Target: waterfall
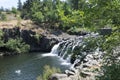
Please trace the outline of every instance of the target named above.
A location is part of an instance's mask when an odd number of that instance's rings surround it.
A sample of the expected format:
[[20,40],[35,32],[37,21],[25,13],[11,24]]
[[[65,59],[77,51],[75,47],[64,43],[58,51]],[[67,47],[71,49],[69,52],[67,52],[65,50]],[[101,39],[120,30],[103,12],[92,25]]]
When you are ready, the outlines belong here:
[[58,50],[59,46],[61,43],[57,43],[59,44],[55,44],[52,49],[50,53],[54,54],[58,54]]
[[[57,44],[55,44],[51,50],[52,51],[48,54],[42,54],[45,56],[58,56],[63,60],[64,60],[63,64],[70,63],[71,63],[71,61],[75,62],[71,65],[74,66],[76,66],[74,65],[78,63],[85,58],[88,54],[92,54],[89,52],[88,53],[87,43],[83,40],[89,37],[95,38],[99,35],[97,34],[92,33],[90,34],[83,36],[79,36],[75,38],[70,39],[72,38],[70,38],[66,40],[64,40],[60,42]],[[99,52],[97,48],[97,52],[95,49],[94,52],[98,53]],[[88,40],[89,42],[89,39]],[[91,51],[91,48],[90,49]]]
[[42,54],[43,57],[50,56],[57,56],[58,52],[59,45],[62,43],[57,43],[59,44],[55,44],[52,49],[50,53]]
[[51,50],[52,51],[48,54],[43,54],[43,56],[51,56],[56,55],[60,57],[61,59],[61,60],[65,61],[61,64],[65,64],[70,63],[71,59],[71,57],[75,48],[75,47],[80,45],[82,41],[82,37],[81,36],[78,38],[74,39],[70,39],[63,41],[62,41],[57,44],[55,44]]

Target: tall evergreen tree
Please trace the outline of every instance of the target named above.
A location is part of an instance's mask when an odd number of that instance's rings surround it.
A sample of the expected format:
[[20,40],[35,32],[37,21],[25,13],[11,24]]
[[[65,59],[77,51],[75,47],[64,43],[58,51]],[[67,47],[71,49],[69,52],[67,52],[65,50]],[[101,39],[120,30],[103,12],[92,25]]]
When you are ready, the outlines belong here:
[[22,4],[21,0],[18,0],[18,10],[21,11],[22,9]]
[[4,8],[2,7],[1,6],[0,11],[4,11]]
[[68,2],[74,10],[78,10],[79,0],[67,0]]

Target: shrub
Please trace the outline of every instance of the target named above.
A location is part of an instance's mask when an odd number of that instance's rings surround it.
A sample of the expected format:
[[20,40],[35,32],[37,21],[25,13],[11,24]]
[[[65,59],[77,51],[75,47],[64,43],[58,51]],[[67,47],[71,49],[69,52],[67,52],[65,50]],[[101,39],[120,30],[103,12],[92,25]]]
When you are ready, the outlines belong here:
[[37,22],[42,22],[44,19],[44,17],[42,13],[41,12],[37,12],[31,16],[34,17],[32,19]]
[[51,69],[51,67],[47,65],[44,67],[44,71],[42,76],[37,77],[37,80],[48,80],[51,75],[57,72],[61,72],[59,71],[61,70],[53,67]]
[[103,65],[101,69],[101,71],[103,75],[100,75],[98,78],[97,76],[98,80],[120,80],[120,75],[119,77],[120,71],[120,58],[119,60],[120,54],[120,43],[119,39],[120,41],[120,36],[119,27],[115,30],[114,31],[111,35],[110,35],[106,37],[104,42],[102,46],[104,51],[106,51],[106,54],[104,56],[104,60]]
[[35,33],[37,34],[33,35],[33,37],[37,40],[38,44],[39,42],[42,37],[42,35],[40,34]]
[[6,47],[10,50],[16,53],[25,53],[29,51],[30,47],[30,46],[21,41],[23,40],[19,38],[16,39],[9,39],[7,43],[6,41],[5,47]]
[[11,12],[16,15],[18,12],[18,10],[17,9],[13,7]]
[[4,34],[2,30],[0,30],[0,46],[1,48],[4,44],[4,43],[2,39],[2,38]]
[[109,65],[104,65],[102,68],[102,70],[104,74],[98,77],[98,80],[120,80],[120,75],[119,77],[120,71],[120,63],[116,64],[115,62],[114,64],[112,64],[108,66]]
[[0,20],[5,21],[7,20],[6,14],[2,13],[0,15]]
[[66,15],[64,13],[64,11],[57,11],[59,12],[60,20],[62,25],[62,29],[66,31],[73,27],[83,27],[84,21],[83,22],[84,16],[84,12],[79,10],[77,11],[75,10],[70,13],[72,14]]

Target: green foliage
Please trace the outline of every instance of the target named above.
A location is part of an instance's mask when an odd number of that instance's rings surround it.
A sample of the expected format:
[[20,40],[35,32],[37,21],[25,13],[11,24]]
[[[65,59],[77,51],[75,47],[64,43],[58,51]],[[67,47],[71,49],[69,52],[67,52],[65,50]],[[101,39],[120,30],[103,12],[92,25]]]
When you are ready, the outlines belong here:
[[0,12],[4,11],[4,8],[2,7],[0,7]]
[[22,9],[22,5],[21,0],[18,0],[18,10],[21,11]]
[[[116,48],[119,48],[120,45],[120,41],[119,40],[120,40],[120,32],[119,32],[119,29],[117,29],[118,30],[112,33],[110,36],[107,36],[107,38],[105,38],[105,42],[103,44],[102,47],[104,51],[106,51],[106,56],[105,56],[106,61],[109,61],[109,63],[113,63],[116,62],[116,58],[118,58],[119,57],[119,54],[118,51],[116,51]],[[109,60],[110,60],[110,61]]]
[[19,38],[18,38],[16,39],[9,39],[7,43],[6,41],[5,47],[12,51],[16,53],[25,53],[29,51],[30,47],[30,46],[21,41],[23,40]]
[[41,38],[42,38],[41,34],[37,34],[37,33],[34,35],[32,36],[37,40],[38,44]]
[[6,14],[4,13],[0,13],[0,20],[2,21],[6,21],[7,19]]
[[[119,79],[117,74],[115,76],[114,74],[116,70],[118,71],[117,73],[119,73],[120,69],[115,67],[120,65],[117,65],[117,60],[115,60],[119,57],[119,53],[117,53],[115,52],[116,48],[120,46],[120,16],[120,0],[66,0],[66,2],[63,2],[59,0],[45,0],[41,1],[37,0],[28,0],[24,3],[23,7],[24,9],[21,14],[30,18],[34,21],[38,23],[41,23],[50,24],[50,26],[54,26],[54,28],[58,28],[67,32],[79,32],[81,28],[86,28],[91,30],[92,31],[105,27],[107,25],[112,25],[111,28],[114,29],[113,33],[110,35],[106,37],[96,38],[91,38],[91,37],[84,40],[85,41],[82,46],[78,46],[74,52],[73,56],[71,57],[75,58],[78,54],[79,56],[80,51],[83,52],[91,52],[95,50],[98,47],[102,48],[102,50],[106,52],[105,56],[104,57],[105,63],[107,63],[103,69],[104,70],[105,70],[103,74],[104,74],[103,78],[99,78],[102,80],[117,80]],[[114,64],[115,62],[116,64]],[[85,47],[82,47],[83,46]]]
[[62,11],[59,10],[60,21],[63,27],[62,29],[64,30],[68,30],[73,27],[83,27],[84,25],[83,26],[84,22],[83,20],[84,18],[84,12],[79,10],[77,11],[75,10],[70,13],[72,14],[66,15],[64,14],[64,10]]
[[114,63],[112,64],[108,66],[109,65],[104,65],[102,68],[104,75],[99,76],[98,79],[99,80],[119,80],[120,78],[119,73],[120,75],[120,63],[116,63],[118,64]]
[[36,12],[36,13],[32,15],[34,21],[38,22],[36,23],[43,22],[44,18],[43,14],[40,12]]
[[[119,40],[120,40],[120,32],[118,31],[117,32],[114,32],[110,36],[107,36],[106,40],[103,45],[104,50],[108,50],[108,52],[110,52],[111,53],[111,51],[109,51],[109,49],[112,50],[115,48],[113,46],[119,46],[120,45],[120,41]],[[108,48],[110,48],[108,49]]]
[[59,73],[58,72],[60,73],[60,69],[59,69],[52,67],[51,69],[51,67],[47,65],[44,67],[44,71],[42,76],[37,77],[37,80],[48,80],[51,75],[55,73]]
[[11,12],[16,15],[18,12],[18,10],[17,9],[13,7]]
[[86,8],[85,13],[86,17],[85,21],[85,25],[90,26],[94,26],[103,27],[107,24],[110,24],[119,25],[118,21],[119,22],[120,21],[119,17],[115,17],[119,15],[120,15],[119,12],[120,12],[119,8],[120,8],[119,4],[120,6],[120,1],[118,0],[113,0],[115,1],[112,0],[108,1],[110,0],[105,1],[101,0],[89,0],[87,4],[90,6]]
[[21,22],[21,18],[20,15],[17,15],[17,26],[20,26]]
[[120,34],[119,27],[117,27],[113,32],[112,34],[106,37],[105,38],[103,44],[102,42],[102,47],[105,52],[106,52],[104,56],[104,60],[103,65],[101,69],[101,70],[103,74],[104,75],[100,75],[98,78],[98,80],[119,80],[120,78],[119,73],[120,75],[120,58],[119,60],[120,54],[120,49],[119,51],[120,47],[120,40],[119,42],[120,38]]
[[83,0],[66,0],[65,2],[58,0],[42,0],[44,1],[36,0],[27,0],[24,4],[23,6],[22,15],[23,16],[31,19],[38,23],[42,22],[47,24],[48,22],[51,26],[57,27],[55,26],[53,25],[57,23],[58,26],[60,26],[56,28],[58,28],[63,30],[66,31],[72,28],[73,27],[92,27],[91,29],[95,29],[103,27],[105,27],[105,25],[110,24],[119,26],[120,20],[120,18],[118,17],[120,14],[120,9],[119,11],[120,5],[120,1],[118,0],[110,0],[105,1],[99,0],[87,0],[89,1]]
[[[41,4],[39,0],[26,0],[26,1],[23,6],[23,8],[21,12],[22,13],[21,16],[23,18],[31,19],[32,18],[34,20],[32,16],[37,12],[39,12],[41,10],[39,9]],[[35,16],[35,18],[36,18],[36,17]]]
[[0,47],[4,46],[4,42],[3,39],[2,39],[4,34],[2,30],[0,30]]
[[21,38],[14,39],[10,38],[6,43],[4,40],[4,33],[1,29],[0,32],[0,49],[1,47],[6,49],[5,53],[7,50],[8,52],[17,53],[25,53],[29,51],[30,47],[29,45],[24,42],[23,42]]

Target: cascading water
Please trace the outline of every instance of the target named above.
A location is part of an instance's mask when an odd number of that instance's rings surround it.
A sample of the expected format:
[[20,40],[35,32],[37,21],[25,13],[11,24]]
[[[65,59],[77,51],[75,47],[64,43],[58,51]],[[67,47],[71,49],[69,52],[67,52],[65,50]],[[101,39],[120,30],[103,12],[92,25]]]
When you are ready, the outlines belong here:
[[60,43],[56,44],[55,44],[52,49],[50,53],[53,54],[58,54],[58,50]]
[[[69,77],[71,75],[76,77],[76,75],[82,74],[84,75],[85,73],[86,77],[90,77],[91,80],[95,80],[96,79],[92,79],[99,73],[97,72],[96,74],[96,70],[99,70],[101,65],[103,54],[100,50],[100,42],[102,41],[99,41],[100,37],[100,35],[92,33],[84,36],[78,36],[75,38],[70,38],[66,40],[64,40],[54,46],[49,54],[52,55],[52,54],[58,56],[60,58],[61,64],[61,65],[65,65],[69,66],[69,69],[65,70],[65,75],[66,73]],[[74,79],[77,80],[79,79]]]
[[57,43],[59,44],[55,44],[52,49],[50,53],[44,54],[42,54],[43,57],[48,56],[57,56],[58,52],[59,45],[62,43]]
[[88,49],[86,47],[87,45],[85,41],[83,40],[89,37],[93,37],[94,38],[98,37],[98,34],[92,34],[94,33],[83,36],[80,36],[76,38],[68,39],[64,41],[59,42],[58,44],[54,45],[50,53],[48,54],[43,54],[43,56],[58,56],[63,60],[63,64],[70,63],[71,63],[72,59],[74,63],[73,62],[72,66],[76,66],[74,65],[79,62],[89,54],[91,53],[86,50],[83,49]]

